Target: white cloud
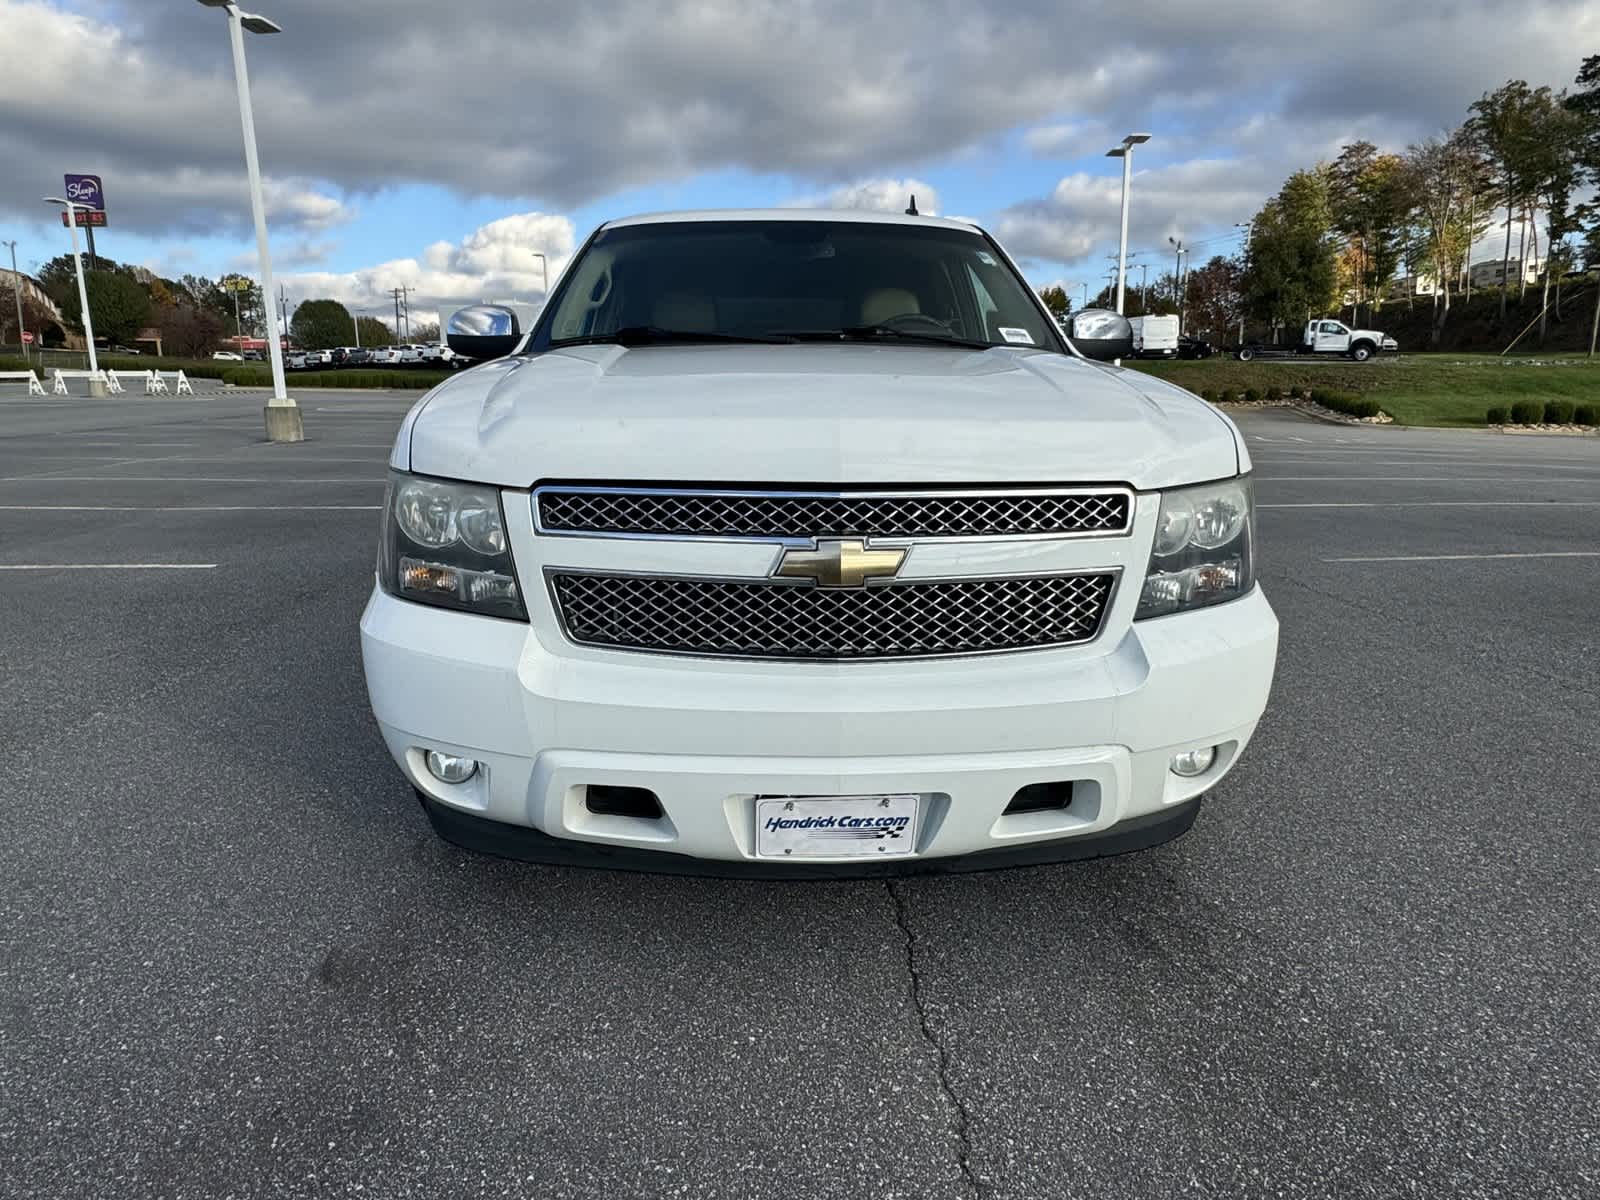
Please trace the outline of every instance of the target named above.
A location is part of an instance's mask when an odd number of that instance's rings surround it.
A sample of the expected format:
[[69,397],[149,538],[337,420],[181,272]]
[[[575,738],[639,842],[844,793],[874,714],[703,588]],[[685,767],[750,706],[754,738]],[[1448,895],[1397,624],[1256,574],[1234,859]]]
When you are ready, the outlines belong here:
[[867,210],[885,212],[903,212],[908,206],[911,197],[915,197],[918,211],[925,215],[937,215],[940,210],[939,194],[934,186],[916,178],[866,180],[837,188],[827,194],[817,206],[836,209]]
[[441,240],[422,248],[416,256],[396,259],[350,272],[289,272],[281,275],[294,303],[308,299],[333,298],[362,313],[380,315],[393,310],[393,289],[404,285],[413,289],[410,299],[413,325],[456,307],[484,300],[542,300],[543,275],[535,251],[548,256],[549,279],[552,285],[576,249],[574,224],[566,216],[533,212],[505,217],[480,227],[457,244]]

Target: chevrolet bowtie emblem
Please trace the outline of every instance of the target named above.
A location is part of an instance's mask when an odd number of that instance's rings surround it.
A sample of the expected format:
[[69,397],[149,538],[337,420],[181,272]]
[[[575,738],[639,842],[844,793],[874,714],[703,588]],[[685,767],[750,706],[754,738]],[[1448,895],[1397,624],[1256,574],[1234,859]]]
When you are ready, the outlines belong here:
[[860,588],[870,579],[895,576],[904,561],[908,550],[904,548],[868,549],[862,540],[827,540],[818,542],[816,549],[788,548],[783,553],[774,574],[779,577],[809,579],[826,588]]

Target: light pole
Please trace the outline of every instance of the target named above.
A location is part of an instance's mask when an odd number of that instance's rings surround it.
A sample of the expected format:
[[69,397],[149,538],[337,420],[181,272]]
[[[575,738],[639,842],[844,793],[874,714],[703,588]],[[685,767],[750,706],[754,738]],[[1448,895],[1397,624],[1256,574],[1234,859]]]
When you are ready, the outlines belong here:
[[243,38],[244,30],[259,34],[279,33],[282,29],[266,17],[243,12],[229,0],[198,0],[204,6],[224,9],[228,18],[253,216],[258,247],[273,387],[273,394],[264,411],[267,438],[277,442],[298,442],[304,439],[302,415],[298,405],[286,395],[282,348],[271,267],[268,237]]
[[91,376],[88,382],[89,396],[94,397],[106,396],[106,385],[99,377],[92,322],[77,234],[76,210],[87,206],[68,199],[57,197],[45,197],[46,203],[63,205],[67,213],[74,260],[77,285],[80,299]]
[[1180,336],[1183,331],[1186,294],[1183,275],[1183,261],[1186,251],[1181,240],[1169,236],[1169,243],[1175,247],[1175,269],[1174,282],[1175,298],[1178,307],[1179,325]]
[[541,252],[532,252],[532,255],[540,260],[541,265],[542,291],[541,303],[548,298],[548,271],[546,255]]
[[1122,159],[1121,215],[1116,298],[1116,310],[1120,315],[1124,310],[1124,293],[1129,214],[1129,193],[1131,178],[1132,149],[1135,145],[1147,142],[1152,135],[1145,133],[1131,133],[1125,137],[1120,145],[1108,150],[1106,156]]
[[[1250,248],[1253,237],[1253,216],[1250,221],[1243,223],[1235,223],[1235,228],[1244,230],[1243,260],[1248,266]],[[1241,302],[1239,322],[1239,344],[1243,346],[1245,333],[1245,317],[1242,298]]]
[[12,283],[16,305],[19,344],[22,350],[24,361],[28,361],[28,347],[26,341],[22,338],[25,331],[23,315],[21,277],[17,270],[16,255],[16,240],[0,242],[0,244],[10,247],[13,277]]

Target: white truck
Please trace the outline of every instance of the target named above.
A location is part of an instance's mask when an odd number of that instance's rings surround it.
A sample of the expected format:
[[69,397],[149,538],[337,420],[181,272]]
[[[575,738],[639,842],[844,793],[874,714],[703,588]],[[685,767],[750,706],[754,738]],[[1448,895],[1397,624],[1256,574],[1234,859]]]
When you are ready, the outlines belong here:
[[1134,342],[1134,356],[1140,358],[1174,358],[1178,357],[1180,330],[1179,317],[1175,315],[1148,315],[1130,318]]
[[1260,343],[1248,343],[1235,348],[1235,356],[1240,362],[1263,358],[1337,354],[1346,356],[1357,362],[1365,362],[1380,353],[1398,350],[1398,344],[1395,339],[1379,331],[1367,329],[1352,329],[1341,321],[1329,319],[1314,319],[1306,324],[1298,347],[1278,346]]
[[970,222],[910,215],[792,210],[652,215],[604,223],[577,254],[531,327],[509,306],[477,305],[448,318],[451,348],[482,363],[433,388],[406,416],[393,447],[375,584],[360,625],[366,680],[378,727],[398,768],[442,837],[475,849],[527,859],[696,873],[810,876],[982,867],[1117,854],[1177,837],[1246,749],[1268,699],[1279,626],[1257,580],[1250,450],[1228,417],[1171,383],[1108,363],[1132,352],[1128,320],[1104,309],[1075,313],[1065,336],[1000,245]]

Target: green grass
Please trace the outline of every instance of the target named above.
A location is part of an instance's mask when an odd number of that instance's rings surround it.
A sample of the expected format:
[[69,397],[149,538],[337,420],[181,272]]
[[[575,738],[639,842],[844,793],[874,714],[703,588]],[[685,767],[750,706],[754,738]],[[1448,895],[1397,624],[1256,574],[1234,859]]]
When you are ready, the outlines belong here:
[[1240,362],[1222,357],[1198,361],[1133,363],[1134,367],[1193,391],[1241,393],[1250,388],[1322,388],[1353,392],[1374,398],[1398,424],[1459,427],[1484,425],[1489,406],[1508,406],[1518,400],[1570,400],[1577,404],[1600,402],[1600,361],[1564,355],[1502,360],[1494,356],[1441,354],[1406,356],[1359,365],[1343,359],[1309,363]]

